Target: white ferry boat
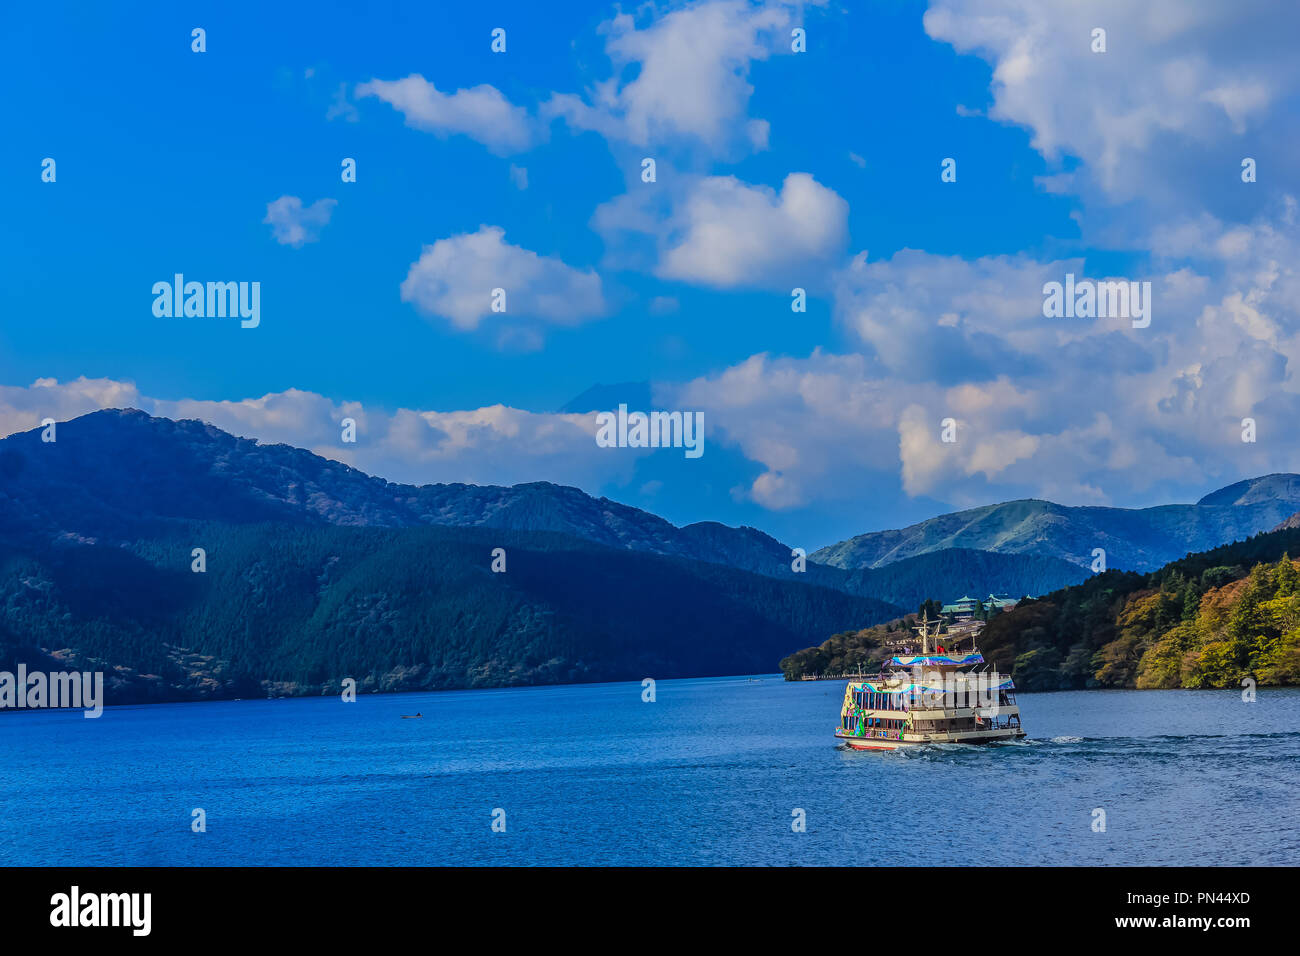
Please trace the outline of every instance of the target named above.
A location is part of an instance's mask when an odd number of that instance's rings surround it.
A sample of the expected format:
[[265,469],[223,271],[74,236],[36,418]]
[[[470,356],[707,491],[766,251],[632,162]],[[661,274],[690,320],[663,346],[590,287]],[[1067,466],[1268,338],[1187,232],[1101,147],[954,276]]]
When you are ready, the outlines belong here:
[[[889,750],[940,743],[982,744],[1024,737],[1012,679],[988,667],[974,643],[980,626],[973,622],[959,631],[941,632],[941,622],[928,620],[928,615],[915,626],[922,653],[896,655],[882,664],[881,676],[847,683],[836,737],[855,750]],[[971,642],[967,651],[958,651],[959,644]]]

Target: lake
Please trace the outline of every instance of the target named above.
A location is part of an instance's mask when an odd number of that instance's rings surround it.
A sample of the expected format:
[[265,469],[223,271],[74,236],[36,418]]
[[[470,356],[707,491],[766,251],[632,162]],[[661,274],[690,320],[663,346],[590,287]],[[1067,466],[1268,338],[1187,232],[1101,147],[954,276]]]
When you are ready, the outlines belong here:
[[[844,682],[795,682],[768,677],[660,681],[654,703],[643,702],[639,683],[364,696],[350,704],[336,697],[119,707],[92,721],[77,712],[31,711],[0,714],[0,863],[36,865],[756,864],[760,865],[1293,864],[1300,862],[1300,689],[1262,689],[1252,704],[1233,691],[1089,691],[1018,695],[1028,739],[1015,744],[873,753],[840,750],[834,737]],[[195,807],[206,813],[206,833],[190,830]],[[795,809],[804,811],[806,832],[792,831]],[[495,810],[504,811],[505,832],[492,831]],[[1105,811],[1105,832],[1093,829],[1097,808]]]

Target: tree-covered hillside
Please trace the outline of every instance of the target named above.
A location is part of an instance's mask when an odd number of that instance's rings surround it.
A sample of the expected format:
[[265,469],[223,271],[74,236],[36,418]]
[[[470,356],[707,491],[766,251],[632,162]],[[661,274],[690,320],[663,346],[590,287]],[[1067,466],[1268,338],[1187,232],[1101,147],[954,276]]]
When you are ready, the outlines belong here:
[[[1110,687],[1165,688],[1236,688],[1246,676],[1263,684],[1286,685],[1300,683],[1300,570],[1290,554],[1300,554],[1300,529],[1283,529],[1183,558],[1149,574],[1110,571],[990,617],[978,641],[984,657],[1026,691]],[[808,674],[874,671],[889,653],[883,644],[911,625],[912,618],[834,634],[820,645],[789,654],[780,665],[789,680]]]
[[883,662],[894,652],[885,644],[912,632],[916,619],[915,615],[867,627],[849,630],[834,634],[820,645],[803,649],[781,659],[779,666],[786,680],[798,680],[806,675],[813,676],[863,673],[867,674],[878,673]]
[[1290,554],[1300,554],[1300,530],[1281,530],[1184,558],[1147,575],[1106,572],[1075,586],[1026,602],[990,621],[981,637],[981,651],[1002,669],[1011,669],[1019,687],[1042,690],[1088,687],[1231,687],[1247,676],[1267,685],[1300,683],[1300,601]]
[[[677,558],[614,550],[562,536],[461,528],[355,528],[274,524],[177,523],[152,537],[125,545],[68,538],[50,547],[10,537],[0,555],[0,669],[24,661],[31,667],[105,670],[112,702],[338,692],[342,679],[352,676],[363,689],[404,690],[716,675],[770,671],[785,649],[809,636],[898,615],[897,607],[842,592]],[[206,549],[206,572],[191,571],[193,547]],[[505,548],[506,572],[492,572],[492,549]]]

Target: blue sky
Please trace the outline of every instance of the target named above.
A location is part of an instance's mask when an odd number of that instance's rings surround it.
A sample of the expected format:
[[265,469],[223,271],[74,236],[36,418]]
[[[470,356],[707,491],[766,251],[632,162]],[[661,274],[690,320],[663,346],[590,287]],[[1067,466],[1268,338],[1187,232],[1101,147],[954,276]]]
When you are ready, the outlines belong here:
[[[1145,18],[1114,2],[1066,14],[1011,0],[826,6],[717,1],[619,9],[611,4],[316,4],[311,16],[249,4],[22,7],[9,12],[0,55],[25,93],[11,98],[1,167],[4,322],[0,322],[0,416],[8,432],[112,403],[204,418],[238,433],[305,446],[399,481],[563,481],[685,521],[748,523],[807,547],[973,504],[1032,495],[1078,504],[1142,505],[1190,498],[1250,474],[1293,469],[1294,240],[1296,69],[1282,41],[1257,29],[1262,15],[1294,21],[1285,4],[1153,4]],[[552,413],[600,383],[650,383],[655,406],[705,411],[707,454],[689,462],[677,450],[597,449],[586,423]],[[1066,273],[1153,281],[1158,294],[1155,330],[1143,335],[1121,323],[1054,326],[1037,311],[1043,281]],[[251,330],[223,320],[155,318],[149,287],[179,271],[190,279],[260,281],[262,324]],[[278,242],[267,208],[286,197],[329,214],[301,243]],[[518,305],[497,316],[447,305],[497,276]],[[365,416],[357,446],[339,445],[337,422],[346,412]],[[1260,441],[1243,448],[1236,422],[1260,418]],[[941,418],[959,421],[956,447],[938,443]],[[1240,183],[1241,157],[1258,158],[1260,182]],[[1109,50],[1089,51],[1090,28],[1105,21]],[[792,286],[808,288],[808,312],[790,312]],[[958,159],[957,183],[940,182],[942,158]],[[357,182],[340,182],[342,158],[356,158]],[[794,27],[807,30],[807,53],[789,51]],[[191,28],[206,29],[207,52],[191,51]],[[645,156],[657,159],[657,182],[640,181]],[[41,182],[42,158],[56,159],[57,181]],[[495,27],[506,29],[506,53],[489,49]]]

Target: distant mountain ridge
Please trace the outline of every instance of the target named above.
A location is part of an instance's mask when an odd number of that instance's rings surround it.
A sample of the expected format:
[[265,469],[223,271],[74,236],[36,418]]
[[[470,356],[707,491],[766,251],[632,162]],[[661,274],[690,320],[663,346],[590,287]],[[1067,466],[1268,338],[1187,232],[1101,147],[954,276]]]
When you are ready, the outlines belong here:
[[620,404],[627,404],[631,410],[650,411],[653,407],[651,385],[647,382],[632,382],[612,385],[596,384],[569,401],[558,410],[560,414],[583,414],[592,412],[615,411]]
[[1190,552],[1205,550],[1270,529],[1300,509],[1300,475],[1275,474],[1235,483],[1205,496],[1195,504],[1167,505],[1138,509],[1086,506],[1072,507],[1035,499],[1016,500],[934,517],[903,529],[865,533],[812,553],[811,559],[843,569],[876,568],[908,557],[958,547],[1012,554],[1033,554],[1057,558],[1081,566],[1091,566],[1094,548],[1105,549],[1107,567],[1146,571],[1159,567]]
[[[203,520],[394,528],[440,526],[565,534],[610,548],[706,562],[786,580],[793,579],[873,598],[879,588],[900,596],[943,590],[932,574],[939,563],[921,561],[902,565],[889,575],[856,574],[809,560],[803,572],[792,571],[793,549],[755,528],[704,521],[679,527],[654,514],[566,486],[541,481],[510,486],[439,484],[416,486],[393,483],[298,448],[237,437],[199,421],[156,418],[134,409],[95,412],[58,425],[58,442],[42,443],[37,429],[0,440],[0,523],[12,532],[23,529],[44,539],[61,535],[110,539],[137,536],[143,522]],[[1073,582],[1070,574],[1046,559],[1032,570],[1033,556],[977,556],[971,553],[971,568],[959,569],[952,556],[942,564],[963,579],[1006,590],[1040,579],[1048,590]]]
[[788,566],[789,549],[753,528],[730,528],[710,522],[679,528],[654,514],[604,498],[594,498],[575,488],[540,481],[510,486],[443,484],[416,486],[392,483],[296,447],[236,437],[201,421],[158,419],[138,410],[107,409],[59,424],[57,443],[43,444],[36,429],[0,440],[0,516],[16,526],[110,535],[120,526],[146,520],[189,519],[379,527],[456,526],[567,533],[605,546],[733,564],[736,543],[754,547],[763,557],[740,555],[739,566],[766,562],[766,555],[780,554]]

